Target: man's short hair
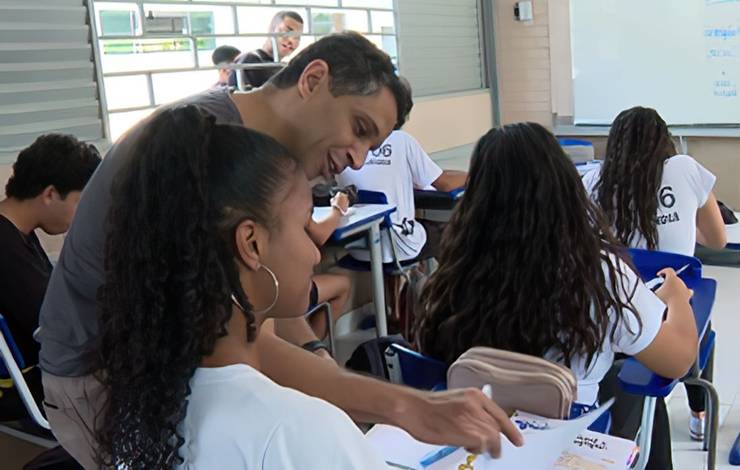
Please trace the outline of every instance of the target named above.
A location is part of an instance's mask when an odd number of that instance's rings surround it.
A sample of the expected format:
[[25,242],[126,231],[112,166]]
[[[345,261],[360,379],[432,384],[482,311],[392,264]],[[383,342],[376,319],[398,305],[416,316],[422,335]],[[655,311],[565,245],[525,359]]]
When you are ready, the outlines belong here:
[[304,24],[304,21],[300,14],[294,11],[287,10],[283,10],[276,13],[271,20],[270,25],[269,33],[273,33],[281,22],[286,18],[290,18],[296,21],[301,24]]
[[296,84],[307,65],[315,60],[323,60],[328,64],[330,75],[330,91],[335,96],[351,95],[368,96],[378,93],[383,87],[388,87],[394,96],[398,109],[396,126],[400,128],[406,121],[410,108],[410,89],[403,85],[389,56],[359,33],[348,31],[325,36],[304,49],[291,60],[288,64],[267,82],[281,89],[288,88]]
[[223,45],[216,48],[212,54],[212,60],[213,64],[217,66],[223,63],[232,63],[241,52],[240,50],[232,46],[227,45]]
[[13,174],[7,183],[5,188],[7,196],[21,200],[33,198],[42,193],[44,189],[50,185],[54,186],[63,199],[72,191],[81,191],[87,183],[101,160],[98,150],[93,146],[77,140],[74,136],[62,134],[47,134],[39,137],[28,147],[21,151],[13,167]]

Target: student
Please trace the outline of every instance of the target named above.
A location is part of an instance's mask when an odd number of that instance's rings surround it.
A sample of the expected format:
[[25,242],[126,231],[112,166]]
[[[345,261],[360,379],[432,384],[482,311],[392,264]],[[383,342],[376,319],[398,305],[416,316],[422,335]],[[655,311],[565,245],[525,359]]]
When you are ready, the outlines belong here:
[[[218,123],[242,125],[271,136],[299,158],[308,178],[339,173],[347,166],[361,167],[369,149],[379,145],[396,125],[401,125],[407,116],[404,93],[389,57],[361,35],[347,32],[324,37],[300,52],[268,85],[249,93],[233,93],[227,88],[213,89],[185,100],[179,104],[192,104],[214,115]],[[99,331],[97,290],[104,280],[104,235],[102,226],[111,203],[110,193],[113,180],[125,162],[136,159],[135,146],[150,121],[144,121],[130,130],[112,147],[84,193],[57,266],[53,272],[41,312],[40,359],[47,411],[55,436],[74,457],[93,467],[95,418],[103,388],[95,374]],[[353,374],[294,345],[305,345],[317,339],[304,319],[274,321],[275,333],[267,326],[257,340],[262,372],[277,383],[327,400],[360,421],[395,423],[423,441],[497,451],[501,429],[516,442],[521,438],[503,413],[478,390],[458,390],[441,393],[426,393],[392,385]]]
[[[223,64],[232,64],[240,53],[239,49],[228,45],[223,45],[216,48],[212,54],[212,61],[214,66],[219,67],[223,66]],[[228,85],[229,77],[231,70],[226,68],[218,68],[219,81],[213,86],[224,86]]]
[[[696,242],[714,249],[722,249],[726,243],[726,231],[717,201],[712,191],[717,178],[691,157],[677,152],[665,122],[653,108],[635,107],[619,113],[610,130],[604,164],[601,168],[583,176],[584,185],[604,211],[619,240],[629,246],[693,256]],[[703,440],[705,420],[705,394],[701,387],[686,385],[691,411],[689,428],[692,439]],[[712,363],[704,369],[704,377],[711,377]]]
[[[467,176],[465,172],[443,170],[434,162],[413,137],[404,131],[396,128],[379,147],[372,150],[368,155],[364,166],[359,169],[347,169],[337,177],[337,182],[342,186],[355,185],[358,189],[383,192],[387,197],[390,204],[396,205],[397,209],[391,216],[397,253],[400,261],[413,259],[421,255],[422,250],[430,256],[436,256],[440,232],[435,225],[429,232],[435,236],[427,242],[427,232],[424,225],[415,219],[414,189],[424,189],[431,186],[440,191],[448,192],[464,186]],[[388,233],[384,231],[381,235],[384,262],[388,263],[393,261]],[[369,253],[365,250],[350,250],[351,256],[364,261],[369,261]],[[412,109],[410,86],[408,108]]]
[[[39,229],[52,236],[67,232],[83,188],[100,162],[100,156],[94,147],[79,141],[71,135],[49,134],[38,137],[29,147],[21,151],[13,167],[13,173],[5,186],[6,198],[0,202],[0,312],[4,317],[23,358],[29,368],[23,373],[34,397],[40,404],[43,394],[41,388],[41,374],[38,366],[39,345],[33,340],[33,334],[39,324],[39,312],[52,268],[35,232]],[[28,415],[12,383],[0,384],[0,421],[16,420]]]
[[[331,305],[332,325],[345,312],[351,289],[351,281],[349,277],[339,274],[324,273],[313,276],[309,303],[309,310],[327,301]],[[342,216],[349,210],[349,198],[344,192],[338,192],[330,201],[331,211],[325,219],[317,222],[309,220],[308,232],[315,244],[319,247],[323,246],[340,223]],[[309,320],[312,329],[318,338],[325,338],[329,330],[329,326],[326,322],[326,317],[319,313],[312,316]],[[326,350],[326,345],[322,343],[314,343],[311,347],[320,348]]]
[[445,230],[439,266],[426,287],[417,336],[422,352],[450,364],[472,346],[485,346],[538,356],[564,364],[573,371],[579,383],[574,411],[584,412],[596,406],[599,384],[617,352],[633,355],[648,368],[664,376],[678,378],[687,372],[696,355],[696,330],[689,301],[691,293],[671,269],[662,272],[667,282],[654,294],[642,282],[622,256],[622,248],[611,236],[597,208],[587,197],[576,170],[551,133],[538,124],[523,123],[492,130],[481,138],[473,152],[466,191]]
[[[274,51],[272,38],[268,37],[261,48],[243,54],[234,61],[239,64],[260,64],[278,62],[293,53],[299,46],[304,25],[303,18],[295,11],[280,11],[272,18],[269,29],[269,33],[274,34],[285,33],[276,38],[278,49]],[[253,88],[259,88],[278,72],[278,68],[257,70],[242,70],[243,82],[245,86],[249,85]],[[236,73],[230,73],[229,86],[237,86]]]
[[[100,456],[107,466],[134,468],[201,468],[282,469],[286,468],[357,469],[373,470],[386,467],[346,414],[331,404],[278,385],[261,373],[256,343],[265,319],[300,315],[307,307],[312,270],[321,257],[308,232],[312,209],[308,180],[295,159],[273,139],[240,126],[214,125],[214,119],[191,106],[162,112],[150,122],[135,146],[139,157],[125,166],[114,189],[105,245],[106,280],[101,289],[101,365],[108,394],[100,435]],[[128,233],[130,226],[138,229],[135,238]]]
[[634,107],[619,114],[611,126],[604,163],[599,169],[592,170],[583,177],[584,184],[604,211],[619,240],[629,246],[676,253],[693,256],[696,243],[715,249],[722,249],[726,243],[726,232],[717,201],[712,191],[717,178],[691,157],[677,152],[665,122],[653,108]]

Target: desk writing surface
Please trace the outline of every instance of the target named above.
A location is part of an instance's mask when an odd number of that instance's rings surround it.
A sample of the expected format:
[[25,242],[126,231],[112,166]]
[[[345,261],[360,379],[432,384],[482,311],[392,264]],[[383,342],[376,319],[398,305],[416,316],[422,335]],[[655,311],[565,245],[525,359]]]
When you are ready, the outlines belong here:
[[[350,208],[349,213],[341,218],[339,226],[331,237],[336,240],[341,239],[343,235],[349,231],[366,223],[381,219],[396,210],[395,205],[385,204],[356,204]],[[320,221],[327,217],[333,209],[330,207],[314,207],[312,217],[316,221]]]
[[433,210],[453,210],[458,201],[464,194],[466,188],[458,188],[449,192],[443,192],[432,189],[414,190],[414,196],[415,208],[418,210],[428,209]]

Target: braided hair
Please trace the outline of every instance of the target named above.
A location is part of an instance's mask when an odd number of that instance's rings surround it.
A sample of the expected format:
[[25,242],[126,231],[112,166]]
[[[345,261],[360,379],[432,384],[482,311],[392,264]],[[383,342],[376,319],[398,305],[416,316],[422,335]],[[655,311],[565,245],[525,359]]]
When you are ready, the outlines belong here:
[[654,109],[641,107],[634,107],[620,113],[612,124],[608,139],[606,154],[600,177],[595,186],[596,200],[604,212],[608,221],[614,228],[616,237],[628,247],[641,236],[645,239],[648,249],[655,250],[659,244],[656,217],[659,201],[658,193],[662,180],[665,161],[677,153],[666,123]]

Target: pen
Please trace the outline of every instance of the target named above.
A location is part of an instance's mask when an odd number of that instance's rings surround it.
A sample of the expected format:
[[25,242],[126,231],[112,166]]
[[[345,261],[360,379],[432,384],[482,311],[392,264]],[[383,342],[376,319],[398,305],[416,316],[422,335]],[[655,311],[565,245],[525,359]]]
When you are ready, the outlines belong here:
[[386,461],[386,464],[391,467],[396,468],[403,470],[418,470],[411,467],[407,467],[407,466],[388,461]]
[[[428,467],[450,455],[459,449],[459,447],[452,446],[448,446],[431,452],[423,457],[420,462],[423,468]],[[489,383],[482,387],[482,392],[488,399],[492,399],[492,389]]]
[[[665,278],[662,276],[658,276],[645,283],[645,284],[649,289],[654,290],[660,286],[665,282]],[[690,267],[690,264],[686,264],[677,271],[676,272],[677,276],[681,274]]]

